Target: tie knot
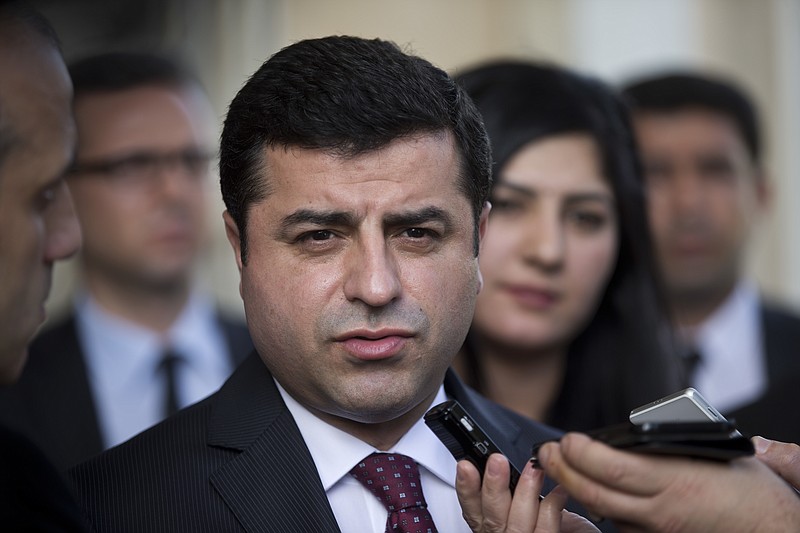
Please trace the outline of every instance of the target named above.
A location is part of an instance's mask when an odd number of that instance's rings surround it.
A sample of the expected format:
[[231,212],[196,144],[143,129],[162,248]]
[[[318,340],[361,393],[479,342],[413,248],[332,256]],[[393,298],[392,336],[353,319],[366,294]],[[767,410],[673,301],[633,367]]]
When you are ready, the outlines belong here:
[[690,347],[684,355],[683,358],[684,368],[688,384],[691,385],[695,385],[696,375],[703,361],[702,353],[700,351],[697,347]]
[[369,490],[385,507],[389,513],[387,530],[435,532],[436,530],[427,508],[420,481],[418,465],[412,458],[401,454],[373,453],[352,468],[350,474]]
[[423,507],[425,503],[420,486],[418,466],[414,460],[407,456],[399,454],[373,453],[358,464],[351,470],[351,474],[372,492],[384,505],[390,512],[411,507]]

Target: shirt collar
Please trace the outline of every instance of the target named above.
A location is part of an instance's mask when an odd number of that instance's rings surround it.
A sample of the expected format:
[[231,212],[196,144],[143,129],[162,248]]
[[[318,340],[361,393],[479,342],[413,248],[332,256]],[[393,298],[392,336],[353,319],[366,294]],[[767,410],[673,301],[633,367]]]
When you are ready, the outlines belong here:
[[[215,308],[210,298],[198,292],[193,292],[184,308],[168,332],[163,335],[107,312],[88,293],[82,292],[75,299],[76,318],[81,332],[97,350],[89,350],[91,357],[98,359],[93,366],[101,373],[113,370],[103,370],[109,365],[114,366],[114,374],[135,375],[142,371],[150,372],[158,364],[163,348],[168,345],[183,356],[191,366],[228,372],[228,361],[218,356],[220,349],[225,347],[222,339],[217,339],[218,332],[209,329],[209,325],[216,323]],[[115,354],[112,359],[104,354]]]
[[[318,418],[291,396],[276,380],[276,384],[303,437],[317,468],[323,487],[327,491],[348,474],[352,467],[371,453],[378,451],[370,445]],[[403,454],[413,458],[417,463],[451,486],[455,487],[456,460],[420,418],[389,452]],[[433,403],[435,405],[448,399],[441,385]]]
[[713,357],[720,352],[724,355],[726,349],[735,350],[743,345],[745,340],[748,347],[752,344],[751,339],[758,337],[758,332],[753,330],[758,324],[758,304],[759,298],[757,289],[751,282],[742,281],[735,288],[726,300],[720,306],[697,330],[694,337],[694,342],[703,353],[703,357]]

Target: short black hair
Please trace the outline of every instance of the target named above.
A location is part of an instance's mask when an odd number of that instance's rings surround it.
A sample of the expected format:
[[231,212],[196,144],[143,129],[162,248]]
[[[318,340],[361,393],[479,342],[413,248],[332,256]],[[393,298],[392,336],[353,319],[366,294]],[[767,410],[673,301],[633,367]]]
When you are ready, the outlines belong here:
[[76,98],[88,93],[97,92],[114,92],[146,86],[159,86],[176,87],[201,86],[199,80],[181,63],[169,57],[150,53],[130,52],[111,52],[86,57],[70,64],[68,68]]
[[55,30],[48,20],[28,2],[21,0],[0,0],[0,22],[11,21],[19,21],[26,25],[48,41],[48,42],[61,53],[61,43]]
[[759,133],[759,115],[753,100],[740,85],[733,81],[720,76],[686,71],[673,71],[646,77],[626,84],[622,89],[623,94],[634,113],[640,111],[647,112],[668,113],[691,108],[700,108],[724,115],[733,120],[754,162],[759,163],[761,155],[761,141]]
[[461,161],[460,188],[471,202],[475,223],[475,254],[478,246],[477,234],[480,212],[488,197],[491,178],[488,140],[479,115],[471,101],[447,73],[421,58],[404,52],[394,43],[378,39],[369,40],[350,36],[331,36],[297,42],[276,53],[257,70],[231,102],[221,136],[220,175],[223,200],[240,233],[242,262],[246,262],[246,227],[249,206],[269,195],[269,184],[261,173],[265,148],[279,146],[322,150],[344,157],[351,157],[381,148],[397,139],[418,134],[448,132],[453,136]]

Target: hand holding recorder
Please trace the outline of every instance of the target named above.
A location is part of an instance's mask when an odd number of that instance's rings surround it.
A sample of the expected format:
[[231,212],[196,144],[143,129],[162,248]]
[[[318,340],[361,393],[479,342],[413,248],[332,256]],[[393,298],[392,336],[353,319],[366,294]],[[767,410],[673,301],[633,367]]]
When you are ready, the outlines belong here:
[[[670,457],[620,451],[582,434],[568,434],[558,442],[550,442],[540,446],[539,459],[545,472],[561,484],[541,503],[535,496],[541,486],[541,473],[525,467],[514,495],[507,488],[509,481],[508,462],[497,455],[488,460],[483,482],[475,467],[465,462],[458,464],[457,489],[464,514],[474,531],[488,531],[486,524],[542,530],[559,521],[562,531],[594,531],[593,526],[578,516],[554,511],[558,498],[565,498],[564,489],[594,514],[612,519],[622,531],[736,531],[740,530],[787,531],[800,529],[800,500],[792,489],[767,466],[770,460],[781,466],[788,476],[800,475],[800,469],[785,465],[800,459],[800,450],[797,446],[756,439],[763,462],[753,457],[716,457],[724,461],[699,460],[674,455]],[[672,396],[682,401],[688,399],[704,410],[702,397],[691,392],[683,391]],[[644,422],[638,431],[645,435],[649,428],[679,427],[674,422]],[[693,427],[733,427],[727,420],[709,420]],[[743,437],[735,435],[731,438],[741,446]],[[745,449],[743,455],[752,454]]]
[[[679,456],[726,461],[755,454],[752,442],[738,431],[733,422],[727,420],[693,388],[688,388],[630,411],[629,422],[587,432],[588,436],[612,447],[635,452]],[[539,443],[533,446],[532,455],[536,463],[539,449],[545,443]]]
[[557,487],[545,497],[540,495],[544,481],[544,473],[528,462],[521,473],[503,456],[501,451],[458,402],[451,400],[433,407],[425,416],[425,422],[459,462],[456,483],[456,489],[465,519],[474,532],[479,533],[502,530],[527,530],[535,533],[556,531],[578,533],[586,533],[598,531],[587,519],[563,509],[567,501],[567,493]]

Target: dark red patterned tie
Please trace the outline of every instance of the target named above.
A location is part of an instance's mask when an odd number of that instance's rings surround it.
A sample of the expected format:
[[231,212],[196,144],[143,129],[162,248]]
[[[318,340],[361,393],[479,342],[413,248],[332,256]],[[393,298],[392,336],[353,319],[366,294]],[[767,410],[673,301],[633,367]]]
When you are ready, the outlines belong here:
[[386,508],[389,513],[385,533],[438,533],[424,499],[418,467],[415,461],[409,457],[399,454],[373,453],[351,469],[350,474],[354,477],[373,493]]

